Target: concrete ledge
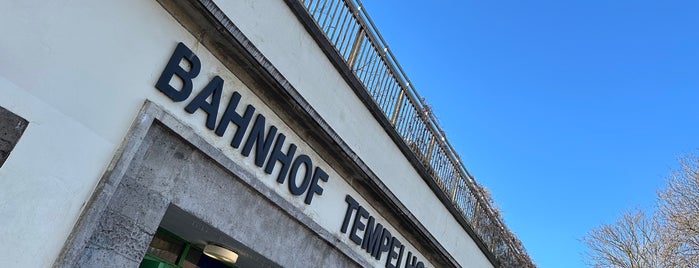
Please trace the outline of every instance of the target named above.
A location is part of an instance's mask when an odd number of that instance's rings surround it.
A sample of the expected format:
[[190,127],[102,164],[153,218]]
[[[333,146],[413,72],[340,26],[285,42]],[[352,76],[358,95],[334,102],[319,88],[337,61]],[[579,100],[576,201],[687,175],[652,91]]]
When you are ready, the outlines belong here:
[[240,241],[276,263],[300,267],[302,263],[323,263],[330,267],[342,267],[371,266],[350,248],[336,240],[332,234],[322,229],[299,209],[261,183],[254,175],[246,171],[196,134],[193,130],[151,102],[146,102],[138,118],[145,118],[149,120],[136,120],[122,148],[115,157],[115,164],[99,184],[104,185],[96,192],[53,267],[135,267],[145,254],[151,239],[169,207],[174,205],[227,235],[216,239]]
[[2,166],[9,156],[10,153],[19,140],[28,125],[28,121],[21,117],[2,107],[0,107],[0,168]]

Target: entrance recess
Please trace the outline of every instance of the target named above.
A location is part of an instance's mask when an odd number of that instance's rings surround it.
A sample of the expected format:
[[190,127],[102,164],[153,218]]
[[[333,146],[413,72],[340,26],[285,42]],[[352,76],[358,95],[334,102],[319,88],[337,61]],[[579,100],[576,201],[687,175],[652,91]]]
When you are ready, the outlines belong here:
[[201,248],[181,238],[165,229],[159,228],[152,240],[147,252],[139,268],[230,268],[237,268],[233,263],[228,264],[206,256]]
[[[332,236],[288,201],[272,191],[254,175],[197,135],[194,131],[154,104],[147,102],[119,152],[103,178],[54,267],[137,267],[146,259],[161,260],[148,253],[152,241],[159,236],[158,230],[166,230],[190,245],[190,250],[213,244],[236,251],[239,257],[235,265],[241,267],[305,267],[310,264],[321,267],[350,267],[367,266],[349,250],[339,250],[344,247],[325,238]],[[185,265],[187,256],[180,251],[174,261],[164,262],[168,265]],[[184,261],[180,262],[179,255],[185,255]]]

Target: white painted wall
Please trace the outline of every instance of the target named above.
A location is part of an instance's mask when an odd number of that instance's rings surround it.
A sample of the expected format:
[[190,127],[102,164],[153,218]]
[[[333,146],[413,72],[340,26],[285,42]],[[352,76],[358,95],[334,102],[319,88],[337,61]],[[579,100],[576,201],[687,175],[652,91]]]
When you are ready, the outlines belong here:
[[[234,89],[243,95],[242,103],[251,103],[295,143],[317,163],[329,171],[332,180],[324,185],[325,193],[307,207],[296,201],[307,214],[347,243],[352,243],[339,230],[345,208],[344,197],[348,192],[364,205],[368,205],[345,182],[266,107],[210,54],[155,1],[122,0],[118,1],[47,1],[27,0],[6,2],[0,13],[0,105],[28,120],[29,127],[0,171],[0,216],[4,219],[0,231],[0,267],[49,267],[59,253],[81,210],[117,149],[144,100],[148,99],[160,105],[192,127],[200,135],[256,174],[280,195],[291,197],[285,187],[279,187],[269,175],[228,146],[232,130],[221,139],[204,127],[204,114],[190,115],[183,111],[184,103],[173,103],[153,86],[178,41],[184,42],[200,57],[203,67],[194,87],[196,93],[213,75],[220,75],[225,81],[224,104]],[[344,81],[284,3],[276,0],[216,1],[232,20],[401,200],[460,263],[470,267],[491,267],[486,258],[438,200]]]
[[[345,82],[312,38],[283,1],[268,0],[252,1],[242,5],[233,1],[215,0],[217,4],[255,45],[307,100],[342,138],[422,223],[462,265],[476,267],[487,267],[491,265],[473,241],[437,198],[378,123],[372,119],[371,115]],[[289,29],[282,32],[278,29]]]
[[49,267],[60,251],[82,208],[114,154],[145,98],[165,99],[153,92],[152,84],[161,70],[160,66],[176,40],[193,43],[195,39],[188,35],[155,1],[9,1],[0,10],[0,77],[0,105],[29,120],[28,128],[0,172],[0,217],[4,218],[0,234],[0,267]]

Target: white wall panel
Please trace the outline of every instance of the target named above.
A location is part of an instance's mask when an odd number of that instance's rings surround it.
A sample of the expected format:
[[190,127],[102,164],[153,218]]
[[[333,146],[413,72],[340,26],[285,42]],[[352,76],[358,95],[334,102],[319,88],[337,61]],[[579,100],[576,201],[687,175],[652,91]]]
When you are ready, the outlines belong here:
[[[220,138],[204,127],[204,116],[201,112],[190,115],[183,111],[184,103],[174,103],[153,87],[177,42],[185,42],[200,58],[204,66],[194,85],[195,93],[216,74],[225,80],[224,104],[234,89],[243,95],[242,104],[251,103],[306,153],[331,173],[331,181],[325,184],[323,198],[306,207],[299,201],[305,213],[336,234],[341,241],[352,244],[339,230],[345,208],[344,197],[349,192],[364,205],[369,205],[346,183],[287,126],[248,89],[208,52],[155,1],[124,0],[120,1],[31,1],[6,2],[0,13],[0,105],[28,120],[29,126],[0,172],[0,217],[7,219],[0,229],[0,267],[46,267],[52,264],[94,188],[112,158],[144,101],[148,99],[162,106],[232,158],[242,163],[282,196],[292,197],[285,188],[279,187],[273,179],[276,174],[268,175],[228,145],[233,131]],[[232,20],[333,128],[458,261],[465,266],[490,267],[488,260],[423,181],[389,137],[344,81],[283,1],[216,1]],[[372,216],[379,217],[378,213],[370,208]]]

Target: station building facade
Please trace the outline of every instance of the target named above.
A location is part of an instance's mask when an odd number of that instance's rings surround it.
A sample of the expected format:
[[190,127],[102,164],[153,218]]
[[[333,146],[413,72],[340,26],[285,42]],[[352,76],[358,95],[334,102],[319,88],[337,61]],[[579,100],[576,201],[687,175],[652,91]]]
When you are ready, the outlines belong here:
[[4,220],[0,229],[0,267],[494,267],[503,266],[486,244],[453,210],[426,177],[429,172],[415,164],[409,143],[397,142],[394,131],[360,92],[356,84],[327,52],[328,45],[318,41],[323,27],[315,29],[302,1],[220,1],[216,0],[180,1],[32,1],[8,1],[0,12],[0,126],[2,137],[0,176],[0,215]]

